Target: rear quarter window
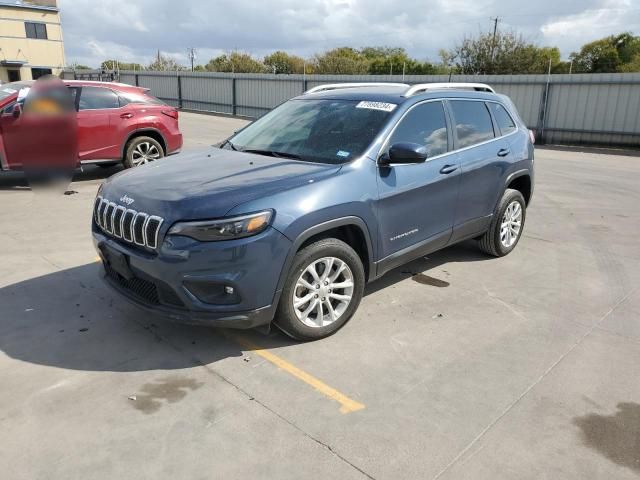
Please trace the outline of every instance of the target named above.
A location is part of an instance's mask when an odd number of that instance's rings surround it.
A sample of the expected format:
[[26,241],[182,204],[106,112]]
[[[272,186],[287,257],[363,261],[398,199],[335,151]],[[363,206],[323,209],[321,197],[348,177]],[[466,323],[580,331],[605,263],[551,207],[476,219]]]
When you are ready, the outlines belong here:
[[153,96],[146,93],[130,92],[118,92],[120,106],[131,104],[154,105],[166,105],[164,102]]
[[492,102],[488,104],[491,110],[496,121],[498,127],[502,135],[506,135],[516,130],[516,124],[511,116],[503,106],[497,103]]
[[481,101],[454,100],[450,101],[454,117],[455,128],[457,136],[458,142],[457,148],[465,148],[491,139],[495,137],[491,117],[485,103]]

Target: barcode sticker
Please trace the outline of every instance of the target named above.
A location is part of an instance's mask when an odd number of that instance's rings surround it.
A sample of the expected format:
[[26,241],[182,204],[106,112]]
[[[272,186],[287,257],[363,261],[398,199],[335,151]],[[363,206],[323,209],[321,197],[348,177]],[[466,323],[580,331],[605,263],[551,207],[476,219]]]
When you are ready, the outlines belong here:
[[356,108],[360,108],[378,110],[389,112],[392,112],[397,106],[396,104],[383,102],[367,101],[362,101],[357,104]]

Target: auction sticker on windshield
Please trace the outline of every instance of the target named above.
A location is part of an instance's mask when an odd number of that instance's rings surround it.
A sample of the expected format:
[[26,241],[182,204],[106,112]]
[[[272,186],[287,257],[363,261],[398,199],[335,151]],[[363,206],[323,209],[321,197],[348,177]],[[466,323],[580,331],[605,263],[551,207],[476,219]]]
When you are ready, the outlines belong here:
[[356,108],[360,108],[378,110],[389,112],[392,112],[397,106],[396,104],[383,102],[367,101],[362,101],[357,104]]

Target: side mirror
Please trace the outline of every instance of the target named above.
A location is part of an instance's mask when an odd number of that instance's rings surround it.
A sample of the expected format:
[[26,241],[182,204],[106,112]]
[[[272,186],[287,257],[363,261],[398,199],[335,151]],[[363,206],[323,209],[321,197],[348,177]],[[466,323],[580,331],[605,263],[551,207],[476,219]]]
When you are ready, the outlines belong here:
[[18,103],[16,103],[13,108],[12,113],[13,117],[17,119],[18,118],[21,116],[22,112],[22,108],[20,104]]
[[404,142],[400,142],[392,145],[387,152],[379,159],[378,164],[384,166],[388,166],[392,164],[404,164],[423,163],[427,158],[427,150],[425,146],[416,143]]

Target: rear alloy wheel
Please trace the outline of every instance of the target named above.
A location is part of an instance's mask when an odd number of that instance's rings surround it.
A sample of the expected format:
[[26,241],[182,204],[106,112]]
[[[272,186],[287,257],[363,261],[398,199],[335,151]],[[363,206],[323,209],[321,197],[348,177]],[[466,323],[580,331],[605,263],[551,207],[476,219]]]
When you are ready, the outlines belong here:
[[526,215],[526,203],[523,196],[519,191],[512,189],[507,189],[504,193],[494,213],[489,229],[479,240],[479,246],[481,250],[491,255],[499,257],[506,255],[512,251],[516,246],[522,234]]
[[124,162],[126,167],[130,168],[142,165],[156,160],[160,158],[164,157],[164,150],[158,141],[150,137],[146,137],[136,137],[130,141],[127,148]]
[[323,338],[332,334],[344,325],[356,311],[363,294],[365,278],[362,263],[357,253],[347,244],[337,239],[329,238],[315,242],[297,253],[283,290],[276,315],[276,325],[291,337],[300,340],[314,340]]

